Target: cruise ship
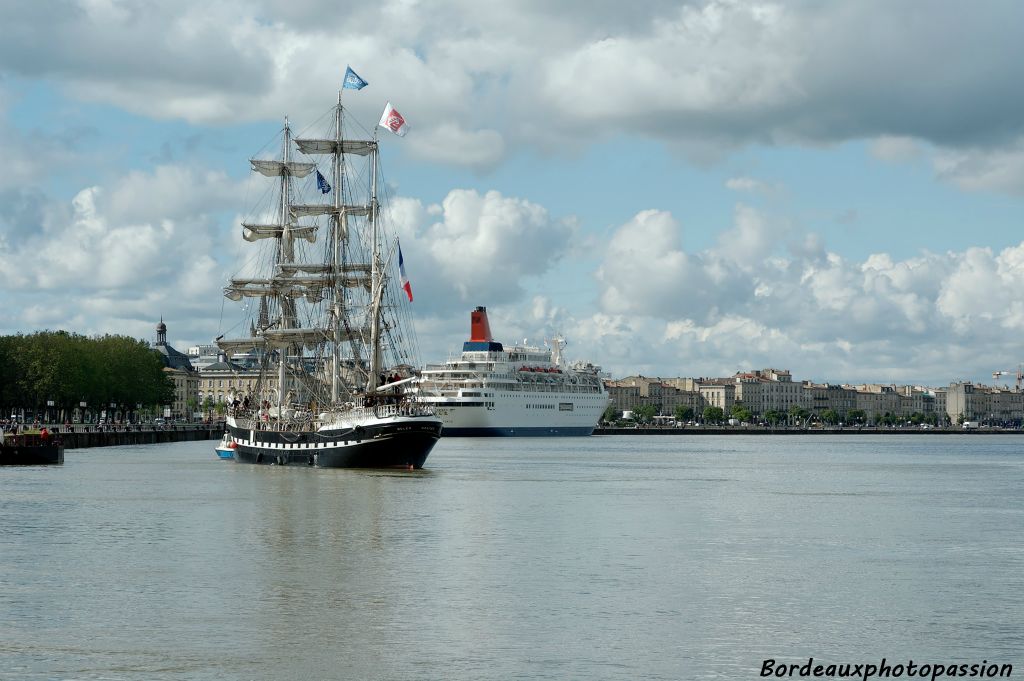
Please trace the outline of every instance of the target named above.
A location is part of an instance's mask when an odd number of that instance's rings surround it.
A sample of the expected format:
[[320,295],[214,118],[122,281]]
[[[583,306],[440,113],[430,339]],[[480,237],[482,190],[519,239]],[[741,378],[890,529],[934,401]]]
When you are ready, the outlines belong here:
[[560,352],[566,341],[560,338],[553,339],[547,348],[518,345],[507,349],[492,338],[485,306],[477,307],[471,314],[471,336],[463,345],[461,357],[438,365],[428,365],[416,380],[417,400],[430,406],[443,423],[442,437],[455,436],[585,436],[591,434],[609,403],[609,396],[603,382],[600,368],[585,362],[564,366]]

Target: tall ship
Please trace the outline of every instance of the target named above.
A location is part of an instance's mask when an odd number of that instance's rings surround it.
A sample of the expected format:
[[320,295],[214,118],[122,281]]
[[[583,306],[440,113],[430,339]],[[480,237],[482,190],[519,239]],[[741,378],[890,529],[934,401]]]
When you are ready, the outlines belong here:
[[218,337],[217,344],[227,357],[246,356],[258,366],[259,377],[253,388],[233,394],[226,425],[235,460],[244,463],[350,468],[421,468],[440,435],[442,422],[409,388],[418,361],[408,303],[393,274],[401,259],[399,243],[387,233],[378,193],[380,166],[377,127],[370,138],[350,138],[340,90],[337,104],[323,117],[325,134],[294,138],[287,118],[282,129],[279,157],[250,159],[252,170],[266,187],[262,202],[242,225],[244,239],[254,251],[223,292],[230,301],[245,301],[243,313],[232,329],[248,330],[235,338]]
[[604,384],[600,367],[580,361],[570,366],[563,361],[561,352],[566,342],[561,338],[552,338],[546,348],[518,345],[508,348],[493,340],[485,307],[477,307],[471,314],[471,332],[469,340],[464,342],[461,356],[439,365],[428,365],[415,384],[420,401],[431,406],[444,422],[444,436],[590,436],[609,403],[609,396]]

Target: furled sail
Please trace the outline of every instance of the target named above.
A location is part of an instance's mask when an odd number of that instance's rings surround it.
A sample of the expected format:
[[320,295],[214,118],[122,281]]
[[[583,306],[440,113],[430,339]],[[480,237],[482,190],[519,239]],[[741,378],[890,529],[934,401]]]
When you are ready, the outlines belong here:
[[269,177],[280,176],[285,174],[300,178],[306,177],[314,170],[315,164],[311,163],[274,160],[250,159],[253,170]]
[[[269,329],[262,332],[261,336],[272,346],[279,347],[302,344],[309,348],[314,348],[323,343],[334,340],[336,336],[335,330],[317,327],[307,327],[303,328]],[[370,336],[370,329],[353,329],[343,331],[341,336],[338,340],[345,341],[360,340],[368,343]]]
[[266,341],[260,337],[247,337],[249,338],[229,339],[221,339],[216,341],[216,345],[229,357],[239,353],[246,353],[263,349],[266,345]]
[[345,274],[337,275],[327,272],[303,276],[295,274],[286,275],[273,279],[274,283],[282,286],[294,288],[298,286],[306,287],[307,290],[318,290],[336,284],[350,288],[357,287],[362,287],[369,290],[371,286],[371,280],[369,275],[360,273]]
[[[224,288],[224,296],[234,301],[238,301],[245,297],[262,297],[305,298],[313,302],[317,302],[323,298],[323,291],[334,282],[333,276],[325,275],[321,277],[310,277],[299,279],[287,277],[278,277],[271,279],[232,279],[230,285]],[[348,286],[359,286],[364,285],[361,280],[355,279]]]
[[338,207],[328,204],[299,204],[290,206],[291,215],[295,218],[310,216],[337,214],[345,214],[351,216],[368,216],[370,213],[370,206],[366,205],[346,205]]
[[313,348],[332,339],[333,332],[329,329],[314,327],[302,328],[267,329],[263,331],[261,335],[272,347],[283,347],[293,345],[304,345],[308,348]]
[[313,287],[318,286],[326,287],[332,285],[339,285],[350,288],[356,287],[371,288],[371,266],[367,264],[347,264],[339,268],[326,264],[308,264],[289,263],[278,265],[279,276],[274,278],[275,282],[288,285],[296,284]]
[[[260,239],[281,237],[283,233],[283,225],[277,224],[264,224],[242,223],[242,227],[244,228],[243,237],[246,241],[252,242]],[[293,238],[301,238],[305,239],[310,243],[315,243],[318,225],[300,225],[290,227],[290,233]]]
[[[329,272],[334,272],[335,266],[328,264],[300,263],[282,263],[277,266],[280,273],[284,275],[293,275],[300,272],[310,274]],[[350,274],[355,274],[360,273],[368,275],[372,272],[370,264],[345,264],[340,268],[343,273]]]
[[341,153],[365,156],[375,150],[377,145],[376,141],[346,140],[320,139],[294,139],[295,143],[301,152],[308,155],[319,154],[332,154]]

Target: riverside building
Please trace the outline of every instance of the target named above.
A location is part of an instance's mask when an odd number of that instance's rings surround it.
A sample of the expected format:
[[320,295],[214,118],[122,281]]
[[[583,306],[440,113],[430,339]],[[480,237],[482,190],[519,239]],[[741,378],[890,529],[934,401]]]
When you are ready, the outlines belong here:
[[167,342],[167,327],[162,318],[156,328],[157,335],[156,342],[151,346],[160,355],[164,365],[164,370],[174,383],[174,396],[172,404],[163,405],[164,411],[163,416],[168,416],[174,419],[190,419],[194,409],[198,404],[198,394],[199,376],[186,355],[177,350]]
[[698,416],[708,407],[720,407],[728,417],[734,405],[740,404],[759,419],[770,411],[792,414],[798,409],[820,418],[827,412],[833,412],[844,422],[861,413],[870,424],[888,417],[890,421],[917,417],[942,424],[975,421],[997,425],[1024,422],[1024,392],[1007,388],[961,383],[935,388],[913,385],[877,384],[837,384],[794,381],[789,371],[769,368],[738,373],[730,377],[713,378],[655,377],[633,376],[606,382],[612,405],[617,412],[634,411],[640,406],[651,405],[663,416],[673,416],[680,405],[691,407]]

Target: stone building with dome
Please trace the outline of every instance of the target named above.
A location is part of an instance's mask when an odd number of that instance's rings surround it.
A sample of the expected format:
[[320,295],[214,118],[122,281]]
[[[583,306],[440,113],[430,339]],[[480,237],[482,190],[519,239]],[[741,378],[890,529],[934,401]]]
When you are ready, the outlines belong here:
[[175,349],[167,343],[167,327],[162,318],[156,328],[157,338],[153,348],[161,357],[164,364],[164,370],[174,382],[174,400],[171,405],[163,405],[165,415],[169,409],[171,418],[177,420],[191,420],[194,412],[198,411],[199,399],[199,375],[193,367],[187,355]]

